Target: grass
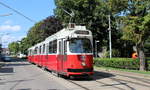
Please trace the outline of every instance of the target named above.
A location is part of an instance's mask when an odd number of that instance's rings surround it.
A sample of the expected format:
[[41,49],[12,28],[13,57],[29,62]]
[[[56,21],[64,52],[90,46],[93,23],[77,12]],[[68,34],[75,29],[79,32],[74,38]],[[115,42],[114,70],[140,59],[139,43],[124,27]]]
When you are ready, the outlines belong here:
[[94,68],[107,70],[116,70],[126,72],[130,72],[142,74],[150,75],[150,71],[143,71],[135,70],[123,69],[118,68],[106,67],[100,67],[94,66]]

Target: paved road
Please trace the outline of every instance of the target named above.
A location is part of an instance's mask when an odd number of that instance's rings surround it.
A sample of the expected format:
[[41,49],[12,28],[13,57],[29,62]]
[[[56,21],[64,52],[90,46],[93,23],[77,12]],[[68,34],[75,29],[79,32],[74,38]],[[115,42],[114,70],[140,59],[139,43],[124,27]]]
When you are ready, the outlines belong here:
[[148,77],[140,76],[135,74],[127,73],[114,72],[102,70],[101,71],[99,70],[95,71],[95,73],[93,77],[93,79],[66,79],[62,77],[60,78],[55,76],[48,72],[43,70],[40,68],[25,61],[19,62],[17,60],[14,62],[8,62],[4,67],[0,69],[0,90],[150,90],[150,78]]
[[46,73],[44,71],[37,67],[33,65],[28,63],[29,62],[7,62],[5,66],[2,69],[1,67],[0,74],[0,90],[53,90],[57,89],[60,90],[60,89],[64,90],[68,89],[64,86],[63,86],[56,81]]

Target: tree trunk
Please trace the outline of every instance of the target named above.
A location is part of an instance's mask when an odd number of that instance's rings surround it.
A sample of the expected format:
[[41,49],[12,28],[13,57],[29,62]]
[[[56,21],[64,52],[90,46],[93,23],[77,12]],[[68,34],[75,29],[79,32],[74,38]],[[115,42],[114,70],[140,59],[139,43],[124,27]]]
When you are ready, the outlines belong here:
[[145,44],[141,43],[137,45],[137,50],[140,61],[140,71],[145,71],[146,69],[146,61],[144,51],[144,45]]

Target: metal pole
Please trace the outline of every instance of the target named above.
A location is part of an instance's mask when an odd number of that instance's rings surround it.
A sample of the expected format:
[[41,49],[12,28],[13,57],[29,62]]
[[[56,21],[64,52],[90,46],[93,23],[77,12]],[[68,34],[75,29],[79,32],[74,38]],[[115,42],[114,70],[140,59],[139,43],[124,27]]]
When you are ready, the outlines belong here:
[[108,54],[110,54],[110,58],[112,58],[112,49],[111,36],[111,22],[110,15],[108,16],[109,18],[109,29],[108,27],[109,33],[109,49],[110,53]]
[[96,40],[95,41],[95,56],[97,59],[98,52],[97,48],[98,50],[97,46],[98,47],[97,43],[100,41]]
[[95,56],[97,59],[97,44],[95,39]]
[[96,40],[95,41],[95,59],[97,56],[96,55],[97,51]]

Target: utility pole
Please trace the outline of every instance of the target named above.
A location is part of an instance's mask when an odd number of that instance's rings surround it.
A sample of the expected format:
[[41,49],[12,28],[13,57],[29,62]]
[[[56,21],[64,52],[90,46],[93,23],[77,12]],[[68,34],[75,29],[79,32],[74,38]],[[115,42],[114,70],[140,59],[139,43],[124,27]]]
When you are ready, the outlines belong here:
[[97,59],[98,52],[97,48],[98,50],[98,44],[96,44],[100,41],[96,40],[95,41],[95,56]]
[[109,29],[108,27],[109,35],[109,50],[110,58],[112,58],[112,48],[111,35],[111,22],[110,15],[108,16],[109,20]]

